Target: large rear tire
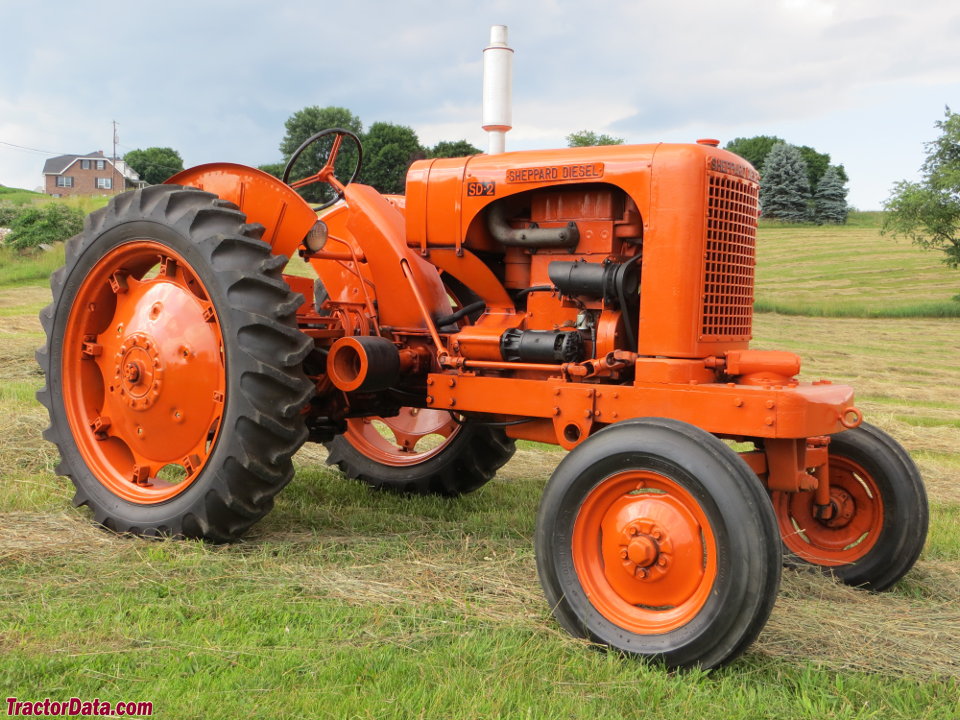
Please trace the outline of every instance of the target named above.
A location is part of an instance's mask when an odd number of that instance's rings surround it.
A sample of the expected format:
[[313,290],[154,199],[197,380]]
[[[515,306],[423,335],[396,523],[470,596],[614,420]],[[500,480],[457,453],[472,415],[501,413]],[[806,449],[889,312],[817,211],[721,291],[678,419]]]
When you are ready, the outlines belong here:
[[559,465],[545,488],[537,518],[536,557],[541,583],[556,620],[572,634],[623,652],[659,661],[671,668],[698,666],[707,669],[727,663],[744,651],[760,632],[774,604],[779,585],[781,560],[775,520],[764,487],[741,459],[714,436],[685,423],[656,417],[621,422],[603,429],[573,450]]
[[47,343],[36,354],[47,380],[37,397],[48,409],[51,424],[44,436],[58,446],[62,460],[56,471],[71,478],[76,488],[75,504],[90,506],[96,521],[112,530],[150,536],[187,536],[222,541],[238,537],[272,508],[273,497],[293,475],[291,457],[307,437],[301,410],[314,390],[300,367],[312,343],[295,328],[295,311],[303,299],[286,285],[280,274],[287,258],[275,256],[261,239],[262,226],[248,224],[234,205],[197,189],[160,185],[119,195],[105,208],[88,216],[83,232],[67,242],[66,265],[51,276],[53,302],[40,313]]
[[328,464],[336,465],[346,475],[377,488],[409,493],[454,496],[471,492],[488,482],[515,452],[515,443],[502,429],[479,424],[457,424],[446,411],[402,407],[396,418],[358,418],[349,420],[347,432],[326,444],[329,451]]
[[832,436],[829,448],[829,470],[831,501],[836,513],[829,521],[815,518],[813,492],[795,493],[773,492],[772,499],[785,549],[787,564],[811,564],[849,584],[880,592],[893,585],[913,567],[923,548],[928,530],[929,514],[926,493],[919,471],[908,454],[893,438],[874,426],[864,423],[858,427]]

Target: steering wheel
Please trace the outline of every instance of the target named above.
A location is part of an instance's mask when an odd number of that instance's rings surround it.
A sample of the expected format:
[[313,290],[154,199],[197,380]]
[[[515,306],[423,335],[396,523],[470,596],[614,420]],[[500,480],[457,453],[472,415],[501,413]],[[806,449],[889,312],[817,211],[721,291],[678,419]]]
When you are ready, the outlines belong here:
[[[316,182],[325,182],[334,190],[334,198],[311,209],[317,211],[327,208],[343,197],[344,188],[356,179],[362,165],[363,155],[362,145],[358,136],[351,131],[341,128],[330,128],[317,133],[310,137],[301,144],[292,155],[286,165],[281,180],[292,188],[297,189]],[[335,136],[326,161],[322,168],[315,174],[288,184],[290,173],[299,156],[313,143],[329,135]],[[347,182],[342,183],[334,176],[334,165],[345,137],[349,137],[357,147],[358,155],[357,165]]]

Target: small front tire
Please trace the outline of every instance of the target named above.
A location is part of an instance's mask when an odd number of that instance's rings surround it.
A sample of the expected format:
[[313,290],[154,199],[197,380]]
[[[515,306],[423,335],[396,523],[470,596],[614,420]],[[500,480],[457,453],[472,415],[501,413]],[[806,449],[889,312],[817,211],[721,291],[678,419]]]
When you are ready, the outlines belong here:
[[670,668],[719,666],[737,657],[758,635],[773,607],[780,581],[780,559],[775,520],[763,486],[737,454],[713,436],[691,425],[657,417],[622,422],[605,428],[579,445],[561,462],[544,491],[537,519],[536,556],[541,583],[555,617],[569,632],[620,651],[660,661]]
[[917,467],[899,443],[878,428],[863,422],[859,427],[832,436],[829,448],[829,480],[834,516],[826,521],[814,516],[814,495],[810,492],[796,493],[772,492],[772,499],[786,553],[786,563],[813,565],[833,575],[846,584],[881,592],[893,585],[913,567],[923,548],[928,530],[929,514],[926,492]]

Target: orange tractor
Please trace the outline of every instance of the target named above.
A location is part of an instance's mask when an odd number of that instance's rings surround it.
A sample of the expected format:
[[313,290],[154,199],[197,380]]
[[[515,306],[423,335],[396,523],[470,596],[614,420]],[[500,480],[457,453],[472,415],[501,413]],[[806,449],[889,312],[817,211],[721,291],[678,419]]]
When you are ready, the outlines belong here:
[[[774,605],[783,561],[819,566],[849,584],[882,591],[911,569],[925,541],[928,513],[922,481],[912,460],[893,439],[863,422],[849,386],[796,380],[801,360],[790,352],[750,350],[759,177],[753,168],[712,141],[521,152],[418,161],[409,169],[404,198],[336,177],[335,160],[356,135],[336,128],[308,139],[288,164],[285,181],[301,152],[326,137],[330,148],[321,171],[291,184],[239,164],[211,164],[184,171],[163,184],[120,195],[88,218],[83,232],[68,242],[66,266],[52,276],[53,302],[41,315],[48,342],[37,354],[47,378],[39,396],[52,418],[45,436],[61,450],[60,473],[73,478],[77,504],[89,506],[97,523],[120,533],[232,540],[269,512],[275,495],[293,476],[292,456],[306,440],[326,444],[331,465],[375,487],[454,496],[480,488],[512,456],[516,438],[559,444],[570,451],[549,479],[538,512],[535,543],[538,573],[553,615],[573,635],[675,667],[714,667],[735,658],[756,638]],[[312,182],[328,184],[337,202],[320,215],[295,190]],[[283,274],[294,252],[310,263],[320,280]]]

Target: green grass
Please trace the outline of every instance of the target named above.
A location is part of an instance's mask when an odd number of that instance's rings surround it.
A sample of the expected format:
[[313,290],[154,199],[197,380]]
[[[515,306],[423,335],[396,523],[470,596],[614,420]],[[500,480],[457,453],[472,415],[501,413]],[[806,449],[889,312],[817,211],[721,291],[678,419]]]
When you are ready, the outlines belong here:
[[58,203],[73,207],[87,213],[104,206],[109,202],[110,196],[95,195],[91,196],[75,196],[63,198],[54,198],[45,194],[16,188],[12,188],[0,185],[0,203],[18,205]]
[[50,274],[64,264],[64,248],[62,244],[58,244],[49,252],[33,250],[21,253],[8,247],[0,247],[0,288],[41,284],[48,285]]
[[[864,593],[807,573],[787,571],[772,617],[756,643],[733,666],[711,673],[671,673],[583,645],[557,627],[539,589],[531,541],[541,489],[563,454],[555,448],[522,441],[516,456],[487,487],[460,499],[405,497],[371,491],[325,466],[325,451],[309,444],[296,456],[297,477],[278,497],[275,509],[240,544],[217,546],[196,542],[147,542],[113,536],[92,526],[85,511],[70,508],[71,484],[55,475],[56,450],[39,436],[48,421],[32,396],[43,382],[32,355],[43,339],[36,313],[49,299],[46,276],[63,258],[0,256],[0,689],[22,699],[72,697],[152,701],[158,718],[564,718],[818,718],[956,718],[960,712],[960,405],[960,324],[952,318],[818,318],[764,314],[755,318],[755,347],[794,350],[804,357],[802,377],[852,383],[867,418],[897,436],[921,467],[931,499],[931,529],[924,553],[914,570],[888,594]],[[901,277],[898,293],[923,295],[941,271],[934,255],[894,245],[919,264],[913,284]],[[804,278],[784,248],[780,260],[795,282],[765,285],[770,302],[797,302]],[[869,224],[842,229],[806,228],[855,245],[887,242]],[[775,251],[793,229],[763,228],[760,239]],[[816,302],[831,303],[828,262],[810,260],[825,275]],[[857,281],[875,289],[883,278],[870,272]],[[850,288],[838,273],[838,288]]]
[[848,226],[791,226],[764,221],[759,229],[757,248],[756,308],[758,312],[828,317],[960,317],[960,303],[952,298],[960,292],[960,273],[945,266],[939,253],[924,251],[904,240],[881,235],[879,228],[882,213],[853,213]]

